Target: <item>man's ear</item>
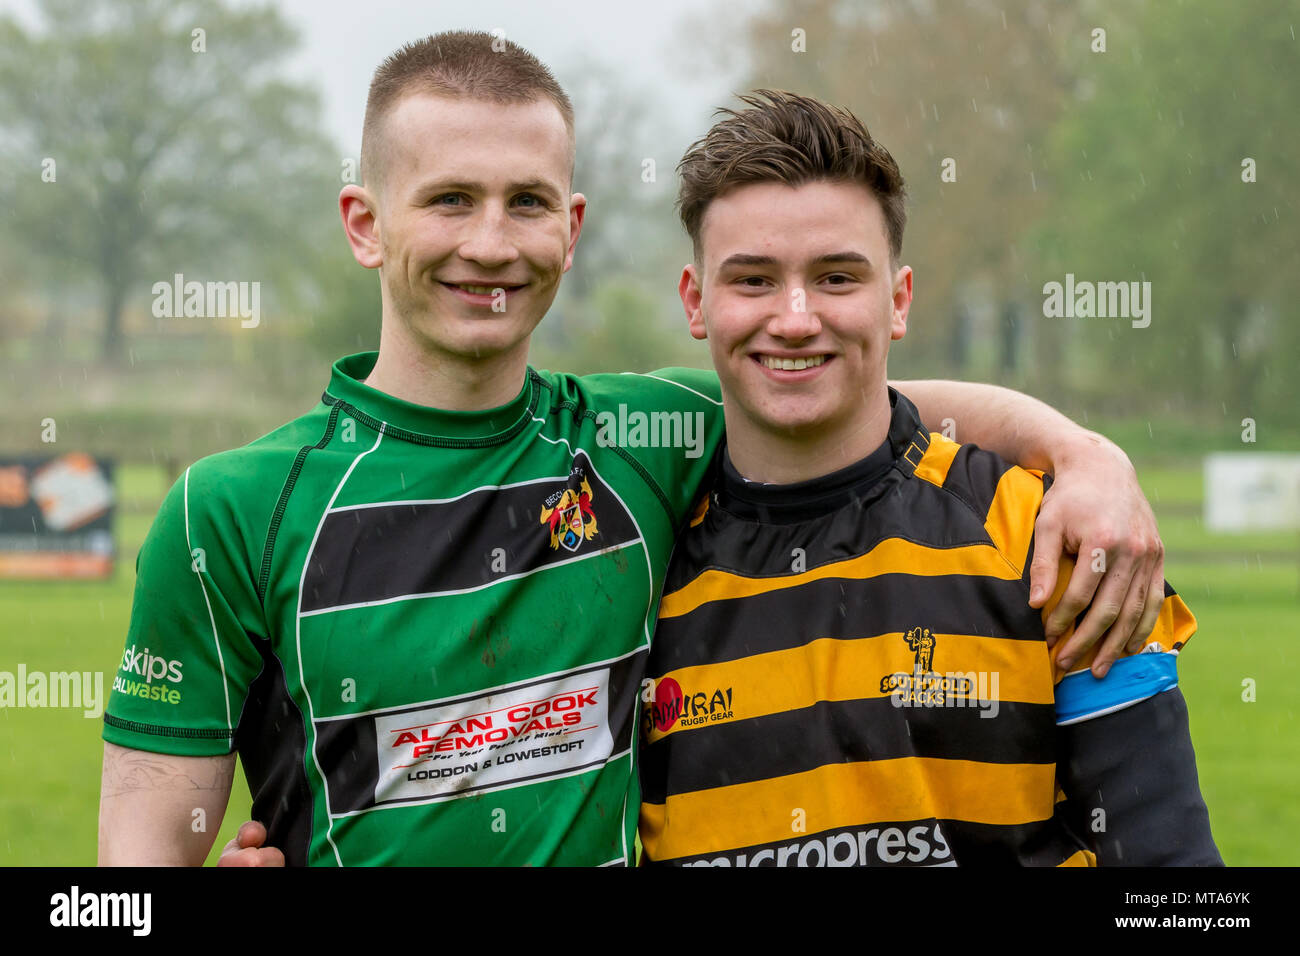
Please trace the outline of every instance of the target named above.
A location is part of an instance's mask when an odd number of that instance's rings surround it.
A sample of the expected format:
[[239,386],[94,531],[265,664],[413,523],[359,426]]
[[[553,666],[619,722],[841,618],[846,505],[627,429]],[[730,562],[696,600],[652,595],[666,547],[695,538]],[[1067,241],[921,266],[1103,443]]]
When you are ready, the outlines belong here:
[[702,283],[699,271],[695,263],[685,265],[679,281],[679,294],[687,317],[690,334],[698,340],[706,340],[707,334],[702,309]]
[[897,341],[905,336],[907,325],[907,319],[913,294],[913,271],[910,266],[901,266],[895,274],[892,297],[891,340]]
[[377,216],[378,206],[372,193],[364,187],[356,184],[347,184],[341,191],[339,197],[339,207],[344,230],[355,259],[365,268],[374,269],[382,266],[382,254]]
[[585,212],[587,201],[584,195],[580,193],[575,193],[571,195],[569,216],[570,220],[570,239],[564,264],[564,271],[567,272],[571,268],[577,243],[585,218]]

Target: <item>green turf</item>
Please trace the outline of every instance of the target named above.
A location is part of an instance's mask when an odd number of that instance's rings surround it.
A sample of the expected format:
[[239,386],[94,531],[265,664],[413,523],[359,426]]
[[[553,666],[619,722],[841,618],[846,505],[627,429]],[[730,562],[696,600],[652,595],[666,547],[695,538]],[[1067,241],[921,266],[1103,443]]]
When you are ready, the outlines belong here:
[[1203,499],[1204,476],[1200,467],[1173,467],[1165,465],[1144,465],[1139,472],[1139,482],[1155,508],[1179,504],[1200,506]]
[[[1201,492],[1200,466],[1138,468],[1157,511],[1169,554],[1166,574],[1199,619],[1200,630],[1180,659],[1181,684],[1188,700],[1201,780],[1217,842],[1227,862],[1237,865],[1300,865],[1300,850],[1288,835],[1300,832],[1300,737],[1300,651],[1295,647],[1300,626],[1300,557],[1260,559],[1249,548],[1285,548],[1296,543],[1295,535],[1231,536],[1205,534],[1197,517]],[[69,710],[0,709],[0,865],[83,865],[94,863],[101,756],[100,723]],[[31,671],[100,670],[109,684],[122,648],[130,608],[135,556],[165,488],[163,478],[152,468],[123,468],[118,475],[119,496],[126,506],[117,523],[121,559],[114,580],[103,583],[0,583],[0,670],[15,671],[20,661]],[[210,861],[249,814],[250,799],[242,775],[238,777]],[[1255,681],[1255,701],[1242,701],[1243,680]],[[1221,555],[1207,562],[1188,552]]]
[[[102,757],[101,720],[86,718],[80,710],[0,708],[0,865],[94,865]],[[166,490],[164,478],[155,468],[122,468],[115,483],[125,511],[117,520],[119,559],[111,582],[0,582],[0,669],[14,673],[21,662],[29,672],[102,671],[106,694],[122,652],[131,605],[135,556]],[[209,859],[212,863],[250,811],[251,801],[241,770],[237,770],[229,808]]]
[[[1280,836],[1300,832],[1300,806],[1293,797],[1300,787],[1300,734],[1296,733],[1300,696],[1300,652],[1295,645],[1300,607],[1293,596],[1247,601],[1206,598],[1182,591],[1198,620],[1199,630],[1179,659],[1180,685],[1187,699],[1203,794],[1209,808],[1212,829],[1225,861],[1231,865],[1297,865],[1300,855],[1294,840]],[[1254,701],[1245,699],[1252,684]]]

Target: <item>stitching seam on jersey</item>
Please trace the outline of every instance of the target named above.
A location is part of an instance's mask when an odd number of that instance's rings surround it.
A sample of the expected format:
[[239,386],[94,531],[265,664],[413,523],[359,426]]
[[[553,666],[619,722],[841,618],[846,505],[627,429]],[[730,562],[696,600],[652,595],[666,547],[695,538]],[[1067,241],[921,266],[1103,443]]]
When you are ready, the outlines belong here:
[[290,496],[310,450],[324,448],[331,439],[340,410],[339,406],[335,406],[331,411],[325,430],[320,440],[313,446],[302,446],[296,456],[294,463],[282,489],[268,530],[257,587],[258,600],[262,606],[264,624],[269,628],[269,623],[266,619],[265,597],[269,581],[270,565],[275,541]]
[[199,739],[216,739],[231,738],[234,734],[234,730],[225,730],[182,728],[176,728],[121,719],[105,713],[104,721],[111,726],[128,731],[147,734],[180,738]]
[[[1024,580],[1024,568],[1016,565],[986,530],[983,531],[984,543],[992,546],[1001,559],[1006,563],[1009,569],[1015,572],[1018,580],[1025,585],[1026,593],[1028,593],[1028,585]],[[941,491],[954,498],[980,522],[980,526],[983,530],[988,518],[987,512],[982,518],[976,508],[965,498],[946,486],[946,481],[944,486],[936,486]],[[1012,468],[1019,466],[1012,464]]]
[[518,421],[502,432],[485,438],[453,438],[429,436],[410,431],[373,417],[347,402],[332,396],[327,392],[322,395],[322,402],[346,410],[351,415],[378,432],[381,425],[386,425],[386,434],[414,444],[436,447],[457,448],[475,448],[492,447],[503,444],[515,437],[526,428],[535,413],[540,393],[536,386],[540,380],[535,371],[529,369],[529,379],[534,385],[528,407],[524,411]]

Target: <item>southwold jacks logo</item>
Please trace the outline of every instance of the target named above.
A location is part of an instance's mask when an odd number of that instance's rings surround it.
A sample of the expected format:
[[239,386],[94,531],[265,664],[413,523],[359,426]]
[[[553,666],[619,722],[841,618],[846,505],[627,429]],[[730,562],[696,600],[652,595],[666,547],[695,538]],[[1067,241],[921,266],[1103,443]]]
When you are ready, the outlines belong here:
[[557,550],[561,546],[572,552],[576,552],[584,540],[591,540],[598,533],[596,518],[591,506],[592,494],[590,486],[581,468],[575,467],[570,477],[578,476],[581,480],[577,489],[569,487],[550,494],[541,510],[540,523],[549,526],[551,548]]
[[935,640],[928,628],[924,629],[919,627],[908,632],[904,639],[910,650],[915,651],[916,657],[914,668],[914,673],[921,674],[933,673],[932,666]]
[[899,672],[882,677],[880,687],[881,693],[891,693],[895,706],[961,706],[959,701],[970,697],[975,683],[971,676],[960,674],[938,674],[933,671],[933,661],[937,640],[928,628],[915,627],[902,636],[909,649],[915,653],[913,674]]

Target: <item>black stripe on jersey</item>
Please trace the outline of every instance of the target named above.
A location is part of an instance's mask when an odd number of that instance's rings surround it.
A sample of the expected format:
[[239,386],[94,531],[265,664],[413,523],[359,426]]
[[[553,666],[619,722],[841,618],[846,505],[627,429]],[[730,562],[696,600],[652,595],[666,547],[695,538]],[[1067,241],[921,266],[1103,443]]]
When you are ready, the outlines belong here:
[[[577,455],[571,475],[511,487],[481,489],[447,502],[382,504],[344,509],[328,513],[311,553],[303,585],[301,609],[305,612],[380,601],[410,595],[444,593],[476,588],[605,549],[627,545],[639,537],[633,520],[608,485],[599,478],[585,455]],[[541,515],[546,507],[554,507],[556,535]],[[584,507],[578,504],[584,479],[592,492]],[[595,533],[587,537],[594,516]],[[566,489],[572,495],[560,501]]]
[[281,849],[287,866],[308,866],[313,812],[313,796],[305,774],[306,733],[302,713],[288,691],[282,663],[274,654],[269,640],[260,639],[255,642],[264,660],[263,669],[251,684],[236,730],[235,742],[253,797],[251,817],[265,824],[268,833],[266,845]]
[[963,503],[928,482],[907,478],[896,469],[875,483],[858,502],[838,510],[831,521],[823,518],[786,525],[761,524],[736,519],[713,500],[701,524],[688,530],[677,544],[664,593],[677,591],[704,570],[742,568],[749,577],[790,575],[796,556],[803,568],[812,569],[834,562],[863,555],[885,539],[900,538],[936,549],[991,544],[982,516],[975,514]]
[[788,866],[900,866],[907,867],[947,865],[1057,866],[1083,848],[1056,818],[1018,825],[992,825],[930,819],[868,823],[807,834],[797,834],[785,840],[719,852],[701,854],[664,861],[646,860],[647,865]]
[[947,820],[942,821],[943,829],[961,865],[968,865],[968,861],[984,866],[1056,866],[1086,847],[1069,828],[1061,813],[1062,804],[1057,804],[1053,818],[1025,824],[1003,825]]
[[979,515],[986,518],[995,496],[1001,477],[1014,466],[995,455],[983,451],[976,446],[967,444],[961,446],[955,455],[948,470],[943,486],[944,490],[957,496]]
[[[337,815],[375,807],[378,766],[376,719],[424,709],[431,704],[421,703],[354,717],[316,721],[316,752],[324,771],[330,812]],[[632,745],[634,734],[634,712],[644,670],[647,648],[610,663],[595,665],[510,686],[511,691],[551,682],[562,676],[573,676],[610,668],[608,711],[614,756],[623,753]],[[494,690],[476,692],[461,698],[437,702],[439,707],[480,700]],[[456,798],[494,788],[490,785],[485,787],[467,787],[456,792]],[[554,776],[550,772],[532,776],[515,778],[511,784]],[[385,805],[424,801],[429,798],[385,800]],[[602,766],[606,761],[601,759],[590,766]]]
[[940,634],[960,634],[1043,641],[1040,611],[1030,608],[1021,581],[961,575],[926,577],[899,574],[863,579],[820,579],[789,588],[732,600],[709,602],[682,616],[660,619],[654,641],[654,677],[680,668],[728,661],[798,646],[819,638],[854,639],[909,630],[920,625]]
[[821,701],[806,708],[676,732],[640,749],[644,801],[662,804],[668,795],[741,784],[806,772],[829,764],[920,757],[1007,764],[1052,764],[1056,763],[1055,706],[1001,701],[993,718],[972,701],[969,706],[899,708],[890,697],[844,701]]

